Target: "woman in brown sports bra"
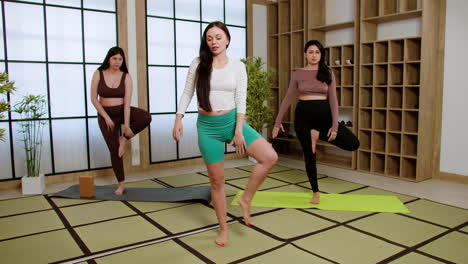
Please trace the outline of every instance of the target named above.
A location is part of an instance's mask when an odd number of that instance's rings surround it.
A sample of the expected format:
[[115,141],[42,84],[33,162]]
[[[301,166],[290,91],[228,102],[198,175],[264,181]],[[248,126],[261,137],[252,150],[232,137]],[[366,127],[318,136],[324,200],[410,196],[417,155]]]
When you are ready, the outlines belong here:
[[[120,47],[113,47],[108,52],[103,62],[93,76],[91,86],[91,99],[92,103],[98,112],[98,124],[110,151],[112,167],[119,184],[115,192],[116,195],[122,195],[125,189],[124,182],[125,178],[122,158],[126,141],[128,140],[148,126],[151,121],[151,116],[147,111],[130,106],[132,93],[132,80],[127,69],[124,52]],[[120,135],[120,128],[123,123],[123,128],[122,135]]]

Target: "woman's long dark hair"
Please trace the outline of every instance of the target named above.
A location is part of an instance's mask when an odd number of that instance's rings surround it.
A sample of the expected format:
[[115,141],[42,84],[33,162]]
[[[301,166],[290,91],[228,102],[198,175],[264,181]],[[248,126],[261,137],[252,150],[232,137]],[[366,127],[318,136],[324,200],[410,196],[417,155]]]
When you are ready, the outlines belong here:
[[201,40],[199,52],[199,57],[200,61],[196,71],[196,85],[197,97],[199,105],[202,109],[208,112],[212,111],[211,105],[209,100],[210,90],[210,82],[212,69],[213,55],[207,43],[206,35],[208,30],[214,27],[217,27],[224,31],[229,41],[231,40],[230,34],[228,29],[225,24],[219,21],[215,21],[210,23],[205,29]]
[[123,59],[122,64],[120,67],[120,70],[125,73],[128,73],[128,69],[126,63],[125,55],[123,49],[117,46],[110,48],[103,62],[99,68],[97,69],[101,70],[105,70],[109,68],[111,66],[110,65],[109,61],[112,56],[119,54],[121,55]]
[[319,63],[319,67],[317,75],[317,79],[322,82],[324,82],[329,85],[332,81],[330,68],[326,65],[326,58],[325,60],[326,55],[326,51],[322,44],[317,40],[310,40],[305,44],[304,48],[304,52],[305,54],[310,46],[315,46],[320,50],[321,54],[320,60]]

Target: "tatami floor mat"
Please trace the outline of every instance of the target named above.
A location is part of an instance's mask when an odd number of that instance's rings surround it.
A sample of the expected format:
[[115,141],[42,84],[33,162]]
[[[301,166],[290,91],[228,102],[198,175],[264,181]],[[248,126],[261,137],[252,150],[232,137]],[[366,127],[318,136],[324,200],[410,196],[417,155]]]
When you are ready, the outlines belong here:
[[[90,258],[97,263],[250,263],[282,264],[287,263],[376,263],[391,258],[393,263],[464,263],[468,257],[466,249],[468,244],[468,210],[463,209],[326,176],[319,175],[319,185],[322,192],[356,195],[381,195],[398,197],[411,212],[403,215],[398,214],[305,209],[251,208],[253,226],[249,227],[243,224],[241,207],[229,205],[236,193],[246,187],[253,166],[225,169],[226,181],[225,187],[229,226],[229,241],[227,247],[218,247],[214,242],[218,234],[216,213],[212,207],[200,203],[188,202],[147,202],[101,201],[86,199],[65,199],[40,195],[0,201],[0,263],[45,263],[71,261],[82,264],[89,263],[79,260],[84,257]],[[259,189],[270,192],[307,193],[311,192],[305,171],[276,165]],[[191,186],[210,186],[206,171],[127,183],[127,187],[142,188],[163,188]],[[174,239],[173,234],[182,235],[180,241]],[[241,222],[232,221],[234,217]],[[126,251],[113,252],[117,249]]]
[[2,263],[26,264],[37,263],[48,263],[76,257],[83,255],[83,253],[73,239],[67,230],[56,231],[5,241],[0,243],[0,254]]

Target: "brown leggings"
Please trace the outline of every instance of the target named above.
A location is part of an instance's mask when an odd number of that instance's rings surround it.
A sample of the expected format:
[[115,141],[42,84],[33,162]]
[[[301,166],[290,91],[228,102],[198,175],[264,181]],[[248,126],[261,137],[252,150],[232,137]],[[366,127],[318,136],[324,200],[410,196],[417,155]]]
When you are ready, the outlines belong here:
[[[103,107],[106,112],[113,121],[115,126],[113,130],[111,131],[108,130],[105,120],[101,115],[98,115],[98,123],[101,131],[109,149],[110,153],[111,161],[114,172],[118,182],[123,182],[125,178],[123,163],[122,158],[118,156],[119,145],[120,129],[121,125],[124,124],[124,108],[122,104],[118,106],[108,107]],[[135,107],[131,107],[130,116],[130,128],[135,135],[140,132],[150,124],[151,120],[151,115],[146,111]]]

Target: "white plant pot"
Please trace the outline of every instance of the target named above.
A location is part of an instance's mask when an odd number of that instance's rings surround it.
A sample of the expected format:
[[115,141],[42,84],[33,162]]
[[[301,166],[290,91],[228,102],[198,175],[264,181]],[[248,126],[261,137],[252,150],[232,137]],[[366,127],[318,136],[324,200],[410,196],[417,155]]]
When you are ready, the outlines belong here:
[[257,162],[258,161],[254,158],[250,156],[248,156],[248,160],[256,164]]
[[45,178],[43,174],[39,174],[39,176],[35,177],[29,177],[23,176],[21,180],[22,186],[22,191],[23,195],[34,194],[41,194],[44,192],[45,188]]

